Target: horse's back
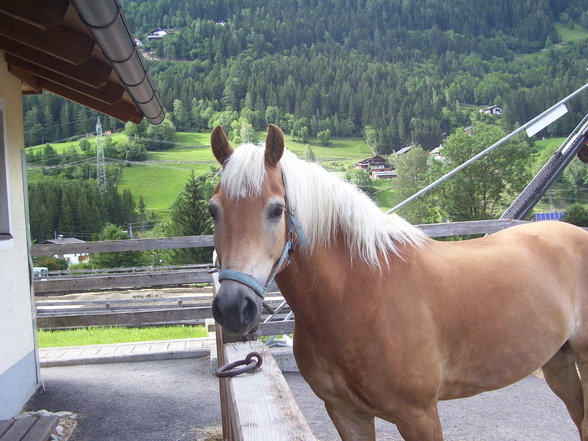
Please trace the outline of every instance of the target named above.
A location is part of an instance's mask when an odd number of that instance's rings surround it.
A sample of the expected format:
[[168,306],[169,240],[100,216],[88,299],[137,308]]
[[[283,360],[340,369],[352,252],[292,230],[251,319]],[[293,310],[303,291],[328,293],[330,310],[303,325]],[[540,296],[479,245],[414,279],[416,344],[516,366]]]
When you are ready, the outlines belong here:
[[[522,378],[545,363],[573,336],[579,331],[579,318],[588,316],[588,233],[580,228],[560,222],[543,222],[516,226],[484,238],[458,242],[439,242],[431,244],[430,251],[435,262],[425,260],[431,265],[442,265],[443,271],[436,272],[435,291],[429,297],[439,340],[439,347],[444,359],[443,383],[440,392],[442,399],[470,395],[504,386]],[[584,333],[588,344],[588,327]]]

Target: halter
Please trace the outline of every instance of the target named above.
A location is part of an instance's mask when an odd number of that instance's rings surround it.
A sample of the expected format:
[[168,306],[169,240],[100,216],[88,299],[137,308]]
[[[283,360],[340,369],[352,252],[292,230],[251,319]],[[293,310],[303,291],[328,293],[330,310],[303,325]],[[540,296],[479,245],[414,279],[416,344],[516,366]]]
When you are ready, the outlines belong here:
[[294,249],[294,237],[297,237],[299,246],[304,246],[308,245],[308,241],[300,223],[291,213],[287,208],[287,239],[282,254],[274,266],[272,271],[267,280],[264,284],[256,278],[243,272],[231,269],[226,269],[220,270],[218,278],[219,282],[223,280],[232,280],[240,283],[250,288],[263,299],[270,285],[284,264],[288,265],[290,261],[290,256]]

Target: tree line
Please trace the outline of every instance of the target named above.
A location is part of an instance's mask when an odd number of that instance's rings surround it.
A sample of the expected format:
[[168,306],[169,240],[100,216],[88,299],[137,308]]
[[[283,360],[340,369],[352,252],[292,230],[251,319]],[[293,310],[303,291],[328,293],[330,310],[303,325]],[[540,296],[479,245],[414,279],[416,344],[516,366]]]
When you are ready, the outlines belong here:
[[146,216],[144,203],[141,202],[143,214],[129,190],[119,192],[111,181],[106,192],[102,192],[98,190],[95,179],[78,179],[66,180],[48,176],[41,178],[30,184],[28,189],[31,238],[35,241],[40,241],[54,237],[56,232],[67,237],[74,237],[84,240],[96,240],[95,235],[102,230],[107,223],[115,224],[127,229],[128,225],[139,221],[141,215]]
[[[588,14],[580,0],[501,1],[399,0],[280,0],[269,4],[256,0],[192,1],[182,0],[122,1],[128,19],[137,36],[144,37],[152,28],[165,27],[171,32],[161,41],[147,42],[145,50],[154,53],[149,69],[173,123],[181,130],[208,130],[216,120],[245,121],[256,130],[262,130],[269,122],[278,123],[288,132],[313,136],[328,129],[332,136],[363,136],[367,126],[375,130],[378,150],[384,154],[415,142],[429,149],[438,146],[443,136],[471,123],[468,106],[503,105],[505,130],[525,122],[584,83],[588,46],[582,41],[555,47],[559,40],[553,24],[556,20],[571,26],[578,23],[588,26]],[[53,128],[55,137],[64,136],[69,126],[84,130],[84,112],[43,96],[25,98],[28,145]],[[588,98],[580,96],[571,105],[571,116],[546,130],[548,136],[566,134],[588,104]],[[546,49],[546,57],[518,58],[517,54]]]

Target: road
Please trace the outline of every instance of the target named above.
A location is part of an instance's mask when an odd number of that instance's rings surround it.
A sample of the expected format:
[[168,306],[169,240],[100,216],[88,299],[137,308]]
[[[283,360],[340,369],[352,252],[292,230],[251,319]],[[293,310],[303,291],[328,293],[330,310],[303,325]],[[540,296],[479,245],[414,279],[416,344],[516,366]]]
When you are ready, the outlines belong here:
[[[209,373],[209,358],[203,357],[191,359],[42,368],[46,391],[35,396],[27,407],[32,410],[46,409],[52,411],[68,410],[78,412],[81,417],[73,441],[217,441],[210,434],[218,431],[221,422],[217,379]],[[550,391],[543,380],[532,376],[508,388],[466,399],[440,403],[440,411],[446,441],[574,441],[578,439],[577,432],[561,402]],[[338,440],[336,432],[325,411],[321,401],[314,395],[299,374],[287,374],[285,376],[316,437],[322,441]],[[402,441],[392,424],[378,420],[378,441]]]

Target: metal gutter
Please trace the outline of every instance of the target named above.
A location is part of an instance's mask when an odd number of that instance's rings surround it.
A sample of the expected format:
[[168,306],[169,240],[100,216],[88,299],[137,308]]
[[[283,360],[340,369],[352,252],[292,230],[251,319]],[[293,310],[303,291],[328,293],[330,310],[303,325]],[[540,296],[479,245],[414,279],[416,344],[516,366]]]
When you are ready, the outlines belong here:
[[124,86],[138,108],[152,124],[159,124],[164,120],[165,111],[149,76],[142,57],[136,46],[118,0],[71,0],[84,24],[88,27],[105,56],[115,70]]

